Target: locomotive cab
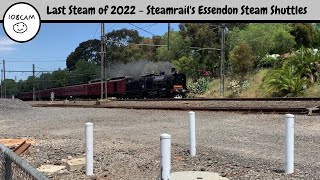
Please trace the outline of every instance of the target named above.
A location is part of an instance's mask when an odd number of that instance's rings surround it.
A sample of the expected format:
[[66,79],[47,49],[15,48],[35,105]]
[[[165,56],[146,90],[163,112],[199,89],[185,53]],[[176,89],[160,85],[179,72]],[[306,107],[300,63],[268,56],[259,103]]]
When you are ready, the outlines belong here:
[[169,93],[170,93],[170,97],[178,97],[180,98],[185,97],[186,92],[187,94],[186,80],[186,76],[185,74],[181,74],[175,73],[168,77],[168,83],[167,83],[170,90]]

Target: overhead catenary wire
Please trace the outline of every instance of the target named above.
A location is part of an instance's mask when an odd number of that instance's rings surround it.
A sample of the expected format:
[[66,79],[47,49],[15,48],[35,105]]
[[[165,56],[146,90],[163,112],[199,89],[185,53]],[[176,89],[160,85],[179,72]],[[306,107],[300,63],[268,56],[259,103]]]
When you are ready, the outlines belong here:
[[16,63],[17,62],[22,63],[27,62],[25,63],[29,62],[27,63],[32,62],[38,62],[42,63],[53,62],[64,62],[67,60],[59,60],[45,61],[41,61],[27,60],[6,60],[6,62],[12,63]]
[[149,31],[145,30],[145,29],[138,26],[132,23],[128,23],[131,25],[141,30],[150,34],[154,36],[157,36]]
[[158,24],[159,23],[153,23],[153,24],[142,27],[147,30],[148,29],[149,29],[154,26]]

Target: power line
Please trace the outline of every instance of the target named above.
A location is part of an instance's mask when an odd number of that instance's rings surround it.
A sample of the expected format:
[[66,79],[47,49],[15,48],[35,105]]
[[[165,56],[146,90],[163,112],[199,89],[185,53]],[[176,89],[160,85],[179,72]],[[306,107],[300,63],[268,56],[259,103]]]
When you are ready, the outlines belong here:
[[9,59],[55,59],[66,58],[64,57],[2,57],[0,58]]
[[142,28],[147,29],[145,28],[149,29],[154,26],[158,24],[159,23],[153,23],[153,24],[145,26]]
[[116,26],[118,25],[116,24],[113,25],[113,26],[109,28],[106,32],[110,31],[112,29]]
[[41,62],[39,63],[43,62],[41,63],[52,62],[66,62],[66,60],[59,60],[45,61],[34,61],[28,60],[24,61],[22,60],[16,61],[18,60],[9,61],[11,60],[7,60],[5,61],[10,63],[13,62],[11,63],[18,62],[22,62],[20,63],[27,62]]
[[150,34],[154,36],[156,36],[156,35],[142,28],[131,23],[128,23],[131,25],[141,30]]
[[100,25],[101,24],[98,24],[94,34],[92,39],[94,39],[95,36],[97,32]]

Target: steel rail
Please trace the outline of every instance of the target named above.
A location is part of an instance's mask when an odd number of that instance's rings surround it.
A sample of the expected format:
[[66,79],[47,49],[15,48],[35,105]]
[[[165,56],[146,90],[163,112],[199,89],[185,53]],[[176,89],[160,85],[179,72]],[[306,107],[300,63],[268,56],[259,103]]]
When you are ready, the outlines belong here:
[[87,105],[65,104],[34,104],[31,106],[36,107],[53,107],[68,108],[66,107],[75,108],[116,108],[127,109],[131,109],[162,110],[186,110],[207,111],[221,111],[238,112],[259,113],[276,113],[283,114],[287,113],[298,114],[306,114],[308,113],[308,109],[304,108],[294,108],[272,107],[200,107],[192,106],[188,107],[168,106],[138,106],[116,105]]
[[116,101],[320,101],[320,98],[318,97],[313,98],[311,97],[290,97],[286,98],[180,98],[182,99],[177,98],[177,99],[172,98],[168,98],[150,99],[111,99],[109,100]]

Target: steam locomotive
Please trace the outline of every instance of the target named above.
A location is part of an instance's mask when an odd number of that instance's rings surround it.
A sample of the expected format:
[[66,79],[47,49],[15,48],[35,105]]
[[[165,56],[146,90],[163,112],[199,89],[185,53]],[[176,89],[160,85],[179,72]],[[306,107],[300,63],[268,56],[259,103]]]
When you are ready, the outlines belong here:
[[[113,97],[121,99],[124,98],[166,98],[181,97],[185,97],[188,91],[186,85],[186,74],[177,73],[173,67],[171,75],[167,75],[162,71],[158,75],[153,73],[140,76],[140,78],[126,77],[120,77],[108,79],[103,85],[104,95],[105,93],[105,87],[107,84],[107,93],[108,97]],[[84,98],[90,98],[95,99],[101,97],[101,81],[92,82],[94,81],[88,83],[47,89],[35,91],[35,99],[40,100],[49,100],[53,92],[55,99]],[[16,95],[16,97],[22,100],[33,100],[33,92],[24,92]]]

